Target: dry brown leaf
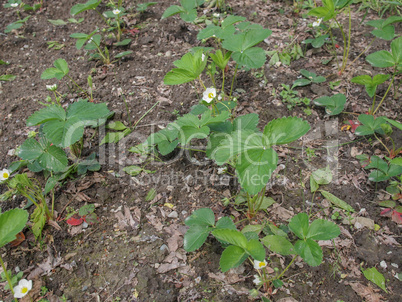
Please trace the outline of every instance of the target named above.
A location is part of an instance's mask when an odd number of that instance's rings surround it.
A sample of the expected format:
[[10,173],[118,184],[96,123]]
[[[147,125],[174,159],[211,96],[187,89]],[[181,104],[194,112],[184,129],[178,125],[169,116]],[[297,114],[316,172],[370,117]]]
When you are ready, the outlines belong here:
[[82,224],[77,226],[72,226],[68,231],[71,236],[74,236],[81,233],[83,230]]
[[173,263],[164,263],[160,265],[157,269],[157,272],[161,274],[165,273],[169,271],[180,267],[184,267],[185,265],[184,263],[180,263],[176,257],[172,262]]
[[242,281],[246,281],[244,277],[240,277],[239,274],[229,272],[225,274],[220,272],[216,274],[212,273],[210,273],[208,274],[209,278],[211,278],[222,282],[226,284],[234,284]]
[[379,302],[384,301],[384,299],[380,294],[376,293],[374,289],[372,288],[370,284],[367,287],[362,284],[358,282],[354,282],[356,283],[349,283],[349,284],[352,288],[361,298],[365,299],[365,301],[370,302]]
[[160,220],[160,219],[155,216],[156,215],[149,214],[145,216],[148,220],[157,231],[161,231],[163,229],[163,225]]
[[84,193],[80,192],[78,193],[77,193],[75,197],[78,201],[83,202],[88,202],[92,199]]
[[271,209],[270,213],[275,215],[282,220],[286,221],[290,219],[294,216],[294,212],[290,210],[284,208],[278,205],[274,204]]
[[76,190],[76,192],[80,192],[87,189],[93,185],[94,183],[91,181],[87,181],[85,182],[81,182],[81,183],[77,185]]
[[341,257],[341,264],[343,268],[348,270],[349,271],[348,276],[351,277],[360,277],[362,274],[359,264],[356,264],[355,259],[351,257],[346,257],[342,254],[344,253],[340,253]]
[[139,221],[134,220],[129,208],[126,206],[124,206],[124,214],[120,211],[116,213],[115,212],[115,216],[118,220],[118,226],[120,230],[126,229],[129,230],[138,230],[139,226]]
[[181,234],[177,232],[167,240],[167,244],[169,249],[169,251],[173,252],[175,251],[183,244],[183,240]]
[[280,299],[276,302],[298,302],[298,300],[297,300],[292,297],[286,297],[281,299]]
[[[352,240],[348,239],[344,239],[336,238],[334,239],[335,245],[335,247],[338,249],[346,247],[346,248],[350,248],[352,245]],[[332,240],[323,240],[325,241],[320,241],[318,242],[321,247],[334,248],[334,244],[333,244]]]
[[63,259],[59,256],[55,258],[53,255],[53,252],[49,245],[47,249],[48,254],[48,258],[43,262],[39,264],[37,268],[36,268],[28,275],[27,279],[31,280],[37,277],[45,274],[50,271],[56,267],[61,265],[63,263]]
[[95,183],[100,183],[104,181],[105,178],[106,177],[101,174],[97,172],[94,172],[92,178]]
[[173,224],[168,227],[164,228],[164,231],[170,235],[169,239],[167,239],[167,244],[170,252],[175,252],[183,243],[183,235],[182,230],[179,225]]
[[344,224],[352,224],[358,229],[362,229],[360,228],[366,227],[371,230],[374,230],[375,226],[375,222],[372,219],[364,217],[356,217],[351,219],[351,220],[347,217],[341,222]]
[[400,246],[400,245],[392,236],[384,235],[386,234],[382,234],[378,236],[377,237],[381,243],[388,245],[395,246]]
[[179,259],[185,261],[187,261],[187,257],[184,251],[182,254],[179,250],[178,252],[171,252],[163,261],[163,262],[172,263],[177,260]]
[[56,229],[60,231],[61,230],[62,230],[61,228],[56,221],[52,220],[49,220],[47,223]]
[[24,240],[25,242],[25,236],[23,232],[21,232],[16,235],[16,239],[11,242],[10,245],[12,247],[16,247],[20,245]]

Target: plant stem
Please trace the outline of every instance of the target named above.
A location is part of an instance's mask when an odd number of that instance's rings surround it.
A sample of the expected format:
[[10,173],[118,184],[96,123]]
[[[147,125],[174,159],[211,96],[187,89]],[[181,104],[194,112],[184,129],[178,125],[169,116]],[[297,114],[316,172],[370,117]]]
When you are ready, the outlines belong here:
[[338,69],[339,71],[339,64],[338,57],[336,53],[335,43],[332,31],[332,30],[331,26],[329,29],[330,37],[332,42],[332,46],[334,51],[334,55]]
[[266,191],[266,187],[265,185],[261,192],[258,194],[260,194],[259,198],[260,196],[258,203],[256,203],[256,205],[254,209],[256,210],[254,211],[258,211],[260,208],[265,196]]
[[200,75],[199,77],[198,77],[198,78],[201,85],[203,86],[204,90],[206,90],[206,87],[203,82]]
[[94,9],[101,17],[106,24],[108,24],[106,19],[105,18],[98,10]]
[[[290,267],[293,263],[297,257],[297,255],[295,255],[289,264],[282,272],[279,276],[274,279],[280,279],[284,274]],[[273,278],[272,280],[274,280]]]
[[249,217],[249,218],[253,217],[251,215],[250,213],[251,209],[252,209],[251,204],[250,196],[248,192],[247,191],[246,195],[249,212],[248,210],[249,213],[250,214],[248,215],[252,217]]
[[[0,262],[4,272],[6,278],[10,288],[10,290],[13,296],[14,296],[14,291],[12,283],[9,275],[5,266],[2,258],[0,254]],[[17,302],[18,302],[17,298],[14,298],[14,301]]]
[[[341,73],[345,70],[349,55],[351,39],[351,12],[350,5],[348,5],[349,19],[348,37],[348,41],[347,45],[346,56],[344,58],[342,66]],[[344,43],[346,42],[344,39]]]
[[224,93],[225,95],[224,88],[225,84],[224,86],[225,82],[225,69],[223,69],[222,72],[222,86],[221,90],[224,96]]
[[[106,58],[106,55],[105,55],[100,47],[100,45],[99,45],[93,41],[93,42],[97,48],[99,54],[102,58],[104,63],[107,64],[111,63],[110,62],[110,58]],[[106,46],[105,48],[107,49]]]
[[387,151],[390,155],[391,153],[391,152],[379,137],[374,133],[374,135],[376,138]]
[[88,97],[89,97],[88,93],[81,88],[68,74],[67,76],[80,90]]
[[391,81],[386,92],[383,97],[379,104],[372,114],[374,115],[378,110],[381,106],[391,87],[394,81],[395,75],[395,73],[394,73]]
[[376,39],[376,37],[374,37],[367,47],[350,63],[349,64],[345,69],[346,70],[347,68],[348,70],[350,66],[358,59],[369,49],[372,44]]
[[338,71],[342,72],[343,70],[343,66],[346,64],[347,60],[346,56],[347,54],[347,50],[348,46],[346,45],[347,43],[345,33],[342,26],[335,18],[334,19],[341,31],[342,37],[343,37],[344,47],[343,52],[342,65],[340,70]]
[[229,98],[231,98],[234,84],[235,79],[237,74],[238,68],[238,66],[240,65],[236,64],[235,70],[232,81],[231,86]]
[[192,151],[198,152],[202,152],[206,153],[206,151],[205,150],[197,149],[182,147],[180,147],[180,149]]
[[376,94],[374,94],[372,106],[371,111],[370,109],[369,113],[373,114],[375,106]]
[[136,120],[138,121],[134,124],[133,129],[135,129],[138,124],[151,110],[158,104],[159,104],[159,101],[157,101],[150,109],[141,116],[139,120]]
[[120,18],[118,17],[116,21],[118,29],[118,33],[116,38],[118,42],[120,42],[121,36],[121,31],[120,22]]

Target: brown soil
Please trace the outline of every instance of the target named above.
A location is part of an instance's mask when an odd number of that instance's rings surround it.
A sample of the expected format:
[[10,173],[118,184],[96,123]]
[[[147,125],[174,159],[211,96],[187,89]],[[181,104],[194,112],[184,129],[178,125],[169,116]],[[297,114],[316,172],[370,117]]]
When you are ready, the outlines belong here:
[[[23,230],[27,239],[17,248],[6,246],[1,249],[2,257],[13,272],[18,268],[28,275],[40,265],[47,263],[47,269],[35,277],[34,283],[47,287],[52,292],[45,297],[50,301],[60,301],[63,296],[69,301],[249,301],[254,271],[249,262],[223,275],[218,269],[222,246],[211,237],[199,251],[187,254],[182,247],[182,239],[186,229],[183,222],[196,208],[210,207],[218,217],[230,214],[237,222],[245,218],[245,213],[223,205],[221,199],[238,193],[239,187],[235,178],[226,179],[217,173],[217,167],[197,153],[192,156],[200,161],[198,165],[180,154],[161,163],[149,163],[146,168],[155,171],[153,175],[144,173],[133,178],[123,172],[124,167],[136,163],[137,158],[128,152],[129,148],[143,141],[151,132],[155,124],[165,125],[198,103],[202,92],[195,93],[190,84],[167,86],[163,84],[163,77],[173,66],[172,62],[180,58],[192,47],[202,45],[196,38],[198,28],[176,17],[160,20],[165,9],[179,1],[161,1],[141,15],[135,14],[136,1],[129,1],[126,7],[134,12],[127,17],[130,28],[139,27],[139,33],[125,35],[134,41],[124,48],[110,47],[111,54],[132,49],[132,54],[109,66],[88,59],[85,51],[76,49],[71,33],[90,33],[97,27],[104,27],[102,19],[93,10],[76,16],[85,18],[81,24],[53,25],[47,20],[68,19],[70,8],[81,1],[61,1],[44,1],[44,8],[36,12],[21,12],[22,16],[32,15],[25,26],[8,34],[0,33],[0,59],[11,64],[0,66],[0,75],[12,74],[18,77],[13,81],[0,83],[0,170],[19,158],[13,153],[33,128],[26,127],[26,119],[41,107],[48,93],[46,86],[57,81],[40,79],[41,73],[60,57],[68,61],[71,77],[84,88],[89,74],[93,75],[95,103],[106,102],[115,113],[112,119],[128,125],[137,121],[158,101],[157,106],[143,118],[133,132],[117,144],[98,145],[104,136],[91,130],[86,131],[83,156],[96,152],[102,167],[100,171],[68,181],[56,190],[56,211],[65,217],[65,206],[78,209],[86,203],[78,198],[77,188],[86,186],[81,192],[88,201],[95,204],[100,223],[85,228],[69,226],[64,220],[59,221],[62,231],[46,226],[41,241],[36,243],[29,228]],[[354,156],[356,150],[365,154],[386,154],[381,146],[372,141],[358,139],[349,131],[340,131],[344,121],[357,120],[354,114],[342,114],[336,117],[328,117],[322,108],[312,106],[310,115],[306,116],[301,105],[289,111],[278,96],[282,84],[292,85],[302,68],[327,76],[333,81],[340,80],[341,84],[332,91],[327,83],[297,88],[301,96],[312,98],[340,91],[347,95],[346,112],[365,113],[372,103],[363,87],[349,83],[352,76],[380,72],[366,63],[363,56],[339,78],[334,61],[324,66],[321,61],[330,57],[327,49],[312,50],[306,47],[307,55],[288,66],[270,67],[266,64],[262,70],[240,71],[234,89],[239,101],[238,114],[259,113],[261,127],[274,118],[293,115],[307,119],[312,129],[301,142],[277,149],[284,169],[272,178],[267,195],[274,198],[280,206],[258,214],[256,220],[269,220],[279,225],[287,221],[282,208],[296,214],[303,211],[311,211],[319,217],[330,217],[336,210],[325,206],[325,202],[316,195],[312,206],[308,177],[313,170],[325,167],[329,162],[336,176],[331,184],[323,188],[345,201],[381,227],[376,231],[337,221],[343,230],[335,249],[329,245],[324,248],[324,261],[319,267],[311,267],[298,260],[285,275],[283,287],[273,292],[269,299],[276,301],[402,301],[401,282],[395,276],[401,269],[401,228],[389,218],[380,216],[381,208],[375,204],[384,197],[385,182],[375,183],[368,181],[368,173]],[[232,14],[239,15],[274,31],[267,43],[260,43],[265,50],[280,49],[295,39],[300,43],[308,37],[307,24],[315,21],[294,13],[291,6],[283,2],[227,0]],[[369,44],[371,28],[356,22],[365,16],[354,5],[351,61]],[[388,294],[367,280],[361,272],[360,265],[364,268],[375,267],[385,276]],[[398,119],[402,113],[401,106],[391,92],[381,110],[382,115]],[[67,105],[82,97],[67,80],[58,81],[59,91],[66,94],[62,105]],[[19,18],[14,10],[0,6],[0,31]],[[18,197],[0,204],[2,211],[25,205],[27,200]],[[271,254],[272,265],[283,268],[290,262],[289,258]],[[367,53],[389,48],[390,43],[378,39]],[[129,212],[138,225],[123,224],[125,210]],[[48,41],[57,41],[65,45],[60,50],[48,49]],[[157,195],[151,202],[144,200],[150,188],[156,188]],[[10,291],[0,290],[0,300],[11,301]],[[343,49],[339,32],[335,32],[341,57]],[[376,13],[369,11],[365,20],[378,19]],[[306,147],[315,150],[315,157],[306,156]],[[382,85],[376,93],[382,96],[388,86]],[[396,33],[401,34],[402,24],[396,24]],[[396,142],[401,144],[401,133],[396,133]],[[106,11],[106,5],[100,4],[99,11]],[[380,266],[381,260],[387,263],[386,270]],[[348,20],[342,15],[342,22],[346,25]],[[35,302],[40,300],[36,290]],[[3,184],[0,194],[7,189]],[[235,70],[232,64],[229,75]],[[165,204],[173,204],[173,210]]]

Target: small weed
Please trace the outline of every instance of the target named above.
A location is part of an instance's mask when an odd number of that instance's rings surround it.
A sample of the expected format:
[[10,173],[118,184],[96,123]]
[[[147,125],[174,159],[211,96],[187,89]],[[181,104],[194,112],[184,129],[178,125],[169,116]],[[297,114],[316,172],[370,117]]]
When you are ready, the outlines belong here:
[[[311,101],[309,98],[302,98],[298,97],[298,92],[292,89],[289,85],[283,84],[281,84],[283,88],[279,95],[282,97],[282,101],[286,104],[288,110],[292,110],[294,107],[303,105],[309,106]],[[308,116],[312,112],[309,112],[309,108],[306,108],[305,112]]]

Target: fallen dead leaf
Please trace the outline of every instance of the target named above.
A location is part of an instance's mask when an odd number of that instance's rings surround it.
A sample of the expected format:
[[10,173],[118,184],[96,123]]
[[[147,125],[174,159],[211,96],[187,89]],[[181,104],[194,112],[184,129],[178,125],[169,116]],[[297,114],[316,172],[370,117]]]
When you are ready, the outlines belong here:
[[334,248],[334,242],[337,249],[344,248],[350,248],[352,245],[352,240],[348,239],[345,239],[335,238],[333,244],[332,240],[318,241],[320,242],[318,242],[321,247]]
[[298,300],[297,300],[292,297],[286,297],[281,299],[280,299],[276,302],[298,302]]
[[384,298],[379,294],[374,291],[379,291],[373,289],[370,283],[367,287],[362,284],[358,282],[350,282],[349,284],[352,288],[361,298],[365,299],[365,301],[370,302],[379,302],[384,301]]
[[25,242],[25,236],[23,232],[21,232],[16,235],[16,239],[11,242],[10,245],[12,247],[16,247],[20,245],[24,240]]
[[351,220],[347,217],[341,222],[344,224],[352,224],[358,229],[362,229],[360,228],[366,227],[371,230],[374,230],[375,226],[375,224],[374,220],[364,217],[356,217],[351,219]]
[[162,231],[163,227],[163,225],[160,220],[160,219],[156,217],[156,216],[152,214],[149,214],[145,216],[148,220],[157,231]]
[[359,278],[362,274],[359,264],[356,263],[354,258],[350,257],[346,257],[343,253],[340,253],[341,257],[341,264],[343,268],[348,270],[350,272],[348,273],[349,277]]
[[294,212],[290,210],[284,208],[276,204],[274,204],[271,209],[270,213],[275,215],[282,220],[287,221],[293,217],[294,216]]
[[214,273],[210,273],[209,272],[208,277],[225,283],[226,284],[234,284],[242,281],[246,281],[244,277],[240,277],[239,274],[233,273],[227,273],[225,274],[220,272],[216,274]]
[[132,215],[129,208],[126,206],[124,206],[124,214],[120,211],[116,213],[115,212],[115,216],[118,220],[118,226],[120,230],[126,229],[127,230],[133,230],[138,232],[139,225],[140,221],[135,220]]
[[180,267],[184,267],[185,265],[184,263],[180,263],[178,259],[176,258],[171,262],[173,263],[164,263],[160,265],[157,269],[157,272],[161,274],[165,273],[169,271]]
[[60,256],[55,257],[53,256],[53,252],[50,246],[48,246],[47,250],[48,254],[48,258],[43,262],[39,264],[38,263],[38,267],[31,271],[32,272],[28,275],[27,279],[31,280],[34,279],[39,276],[44,275],[56,267],[61,265],[64,261]]
[[72,226],[68,231],[71,236],[74,236],[81,233],[83,231],[82,224],[77,226]]
[[52,220],[49,220],[47,223],[56,229],[60,231],[61,230],[62,230],[61,228],[56,221]]
[[378,236],[377,235],[378,240],[382,243],[387,245],[396,246],[400,246],[400,243],[397,242],[396,239],[391,236],[385,235],[386,234],[382,234]]
[[179,225],[173,224],[168,227],[164,228],[164,232],[165,230],[170,236],[167,240],[167,244],[170,252],[174,252],[180,247],[183,245],[183,231],[180,227]]

